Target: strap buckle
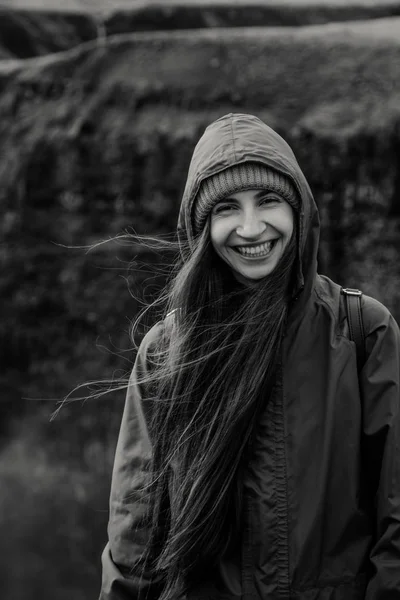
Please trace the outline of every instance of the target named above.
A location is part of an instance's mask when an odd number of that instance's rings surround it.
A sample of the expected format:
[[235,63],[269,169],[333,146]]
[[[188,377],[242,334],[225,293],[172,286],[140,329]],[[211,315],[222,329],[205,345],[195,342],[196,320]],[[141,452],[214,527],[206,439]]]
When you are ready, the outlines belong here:
[[342,288],[343,293],[354,296],[362,296],[362,291],[356,289],[348,288]]

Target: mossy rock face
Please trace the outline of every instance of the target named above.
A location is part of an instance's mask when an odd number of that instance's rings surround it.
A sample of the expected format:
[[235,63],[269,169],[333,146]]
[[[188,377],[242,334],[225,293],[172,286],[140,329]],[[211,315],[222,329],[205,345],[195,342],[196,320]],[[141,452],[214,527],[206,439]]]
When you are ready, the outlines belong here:
[[400,4],[391,2],[376,4],[362,4],[355,2],[346,4],[333,2],[325,3],[286,1],[232,2],[170,2],[166,4],[159,3],[143,5],[133,10],[117,10],[105,21],[108,34],[125,33],[136,31],[150,31],[213,28],[248,27],[268,27],[275,26],[279,27],[313,25],[339,21],[352,21],[396,16],[400,14]]
[[22,59],[67,50],[87,41],[94,39],[97,35],[96,24],[91,16],[82,14],[68,14],[46,13],[34,11],[11,11],[0,8],[0,59],[9,58],[17,58]]
[[97,2],[76,0],[65,3],[11,0],[3,1],[0,11],[0,59],[21,59],[68,50],[82,43],[97,38],[102,45],[106,36],[135,32],[248,27],[288,27],[392,17],[400,14],[400,2],[389,0],[378,3],[354,0],[350,4],[334,0],[327,4],[322,2],[290,0],[262,0],[251,2],[227,2],[223,0],[216,2],[199,1],[173,2],[152,2],[135,4],[126,0]]
[[[148,285],[155,257],[122,239],[99,245],[87,253],[89,246],[130,230],[149,235],[174,231],[192,149],[209,122],[231,111],[255,113],[284,136],[292,146],[315,195],[322,217],[320,270],[347,287],[357,287],[383,301],[400,320],[399,260],[400,176],[400,86],[397,70],[400,58],[400,21],[391,19],[376,22],[291,29],[212,30],[201,33],[139,34],[111,38],[103,48],[88,45],[65,54],[0,67],[0,188],[2,255],[0,293],[3,300],[0,327],[3,444],[7,444],[11,433],[18,442],[10,446],[0,462],[0,478],[6,488],[11,480],[13,495],[4,497],[4,515],[21,490],[33,489],[23,511],[15,509],[12,524],[23,514],[24,530],[19,529],[2,568],[10,598],[31,600],[35,571],[45,571],[57,548],[80,546],[79,562],[90,575],[83,583],[78,577],[75,561],[60,556],[52,567],[52,600],[95,597],[100,579],[98,560],[105,534],[108,481],[124,391],[120,390],[99,401],[66,405],[50,424],[55,402],[82,382],[105,379],[123,380],[128,375],[134,355],[128,327],[141,306],[134,294],[150,296],[163,277]],[[41,547],[37,524],[50,531],[58,518],[75,528],[60,528],[54,542]],[[32,564],[32,555],[36,561],[23,588],[20,569],[13,580],[12,564]],[[23,472],[28,452],[44,471]],[[5,518],[0,524],[1,537],[8,542],[10,530]],[[69,519],[62,519],[56,512],[70,507]],[[103,512],[100,521],[88,517],[94,510]],[[60,504],[51,502],[54,493],[60,494]],[[28,546],[23,531],[33,532]],[[41,507],[50,506],[48,522]],[[149,265],[148,270],[138,270],[139,262]],[[94,390],[86,388],[79,395],[89,395]],[[36,451],[46,455],[36,461]],[[41,587],[35,596],[44,598]]]
[[[93,341],[98,333],[118,331],[138,311],[121,278],[109,270],[99,270],[98,260],[111,269],[116,246],[98,256],[64,248],[73,245],[86,246],[132,227],[140,233],[173,232],[190,157],[196,141],[210,121],[230,111],[255,113],[277,130],[291,143],[313,190],[322,215],[320,269],[344,285],[358,286],[388,304],[397,317],[399,292],[395,285],[398,261],[392,261],[399,251],[396,232],[399,209],[399,80],[400,45],[394,31],[400,30],[399,20],[388,20],[386,27],[379,21],[363,24],[326,26],[282,31],[278,29],[187,34],[147,34],[114,38],[102,49],[88,47],[71,52],[68,56],[43,58],[3,73],[0,100],[1,127],[0,152],[5,158],[0,165],[1,201],[6,215],[2,225],[9,249],[19,247],[6,253],[6,270],[1,285],[10,292],[9,315],[16,313],[22,325],[16,330],[9,320],[3,324],[5,338],[12,341],[6,360],[12,369],[22,364],[27,372],[53,370],[49,348],[59,348],[58,354],[68,354],[77,337]],[[117,248],[122,262],[132,259],[130,248]],[[26,293],[18,289],[21,269],[26,282]],[[39,340],[32,355],[26,337]]]

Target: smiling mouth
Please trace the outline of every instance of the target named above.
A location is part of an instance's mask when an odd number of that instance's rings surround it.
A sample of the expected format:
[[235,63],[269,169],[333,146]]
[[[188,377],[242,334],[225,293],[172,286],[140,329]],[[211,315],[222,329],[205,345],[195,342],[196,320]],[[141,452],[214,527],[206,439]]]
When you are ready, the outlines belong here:
[[239,254],[247,258],[262,258],[268,256],[272,251],[275,245],[278,240],[276,238],[265,243],[253,246],[236,246],[232,248]]

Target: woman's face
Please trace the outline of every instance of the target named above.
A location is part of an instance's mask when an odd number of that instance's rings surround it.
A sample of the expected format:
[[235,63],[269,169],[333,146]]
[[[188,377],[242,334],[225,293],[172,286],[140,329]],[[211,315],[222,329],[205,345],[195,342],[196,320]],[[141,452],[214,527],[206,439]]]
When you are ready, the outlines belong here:
[[269,275],[276,267],[292,235],[294,224],[293,210],[289,203],[281,197],[278,193],[267,190],[252,189],[235,193],[217,203],[211,213],[210,235],[212,244],[216,252],[221,258],[232,270],[236,278],[240,281],[245,282],[258,280]]

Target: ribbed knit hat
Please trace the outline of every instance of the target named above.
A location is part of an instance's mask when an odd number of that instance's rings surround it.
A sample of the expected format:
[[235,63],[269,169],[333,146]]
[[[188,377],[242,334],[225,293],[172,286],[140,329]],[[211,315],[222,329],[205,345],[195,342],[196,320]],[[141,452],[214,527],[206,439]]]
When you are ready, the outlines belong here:
[[281,196],[296,210],[298,210],[300,202],[298,194],[295,189],[289,178],[277,171],[260,163],[252,162],[248,162],[232,166],[212,176],[207,178],[202,182],[198,193],[194,201],[193,216],[195,233],[197,234],[201,232],[206,222],[208,215],[216,203],[234,193],[250,189],[264,189],[277,192]]

